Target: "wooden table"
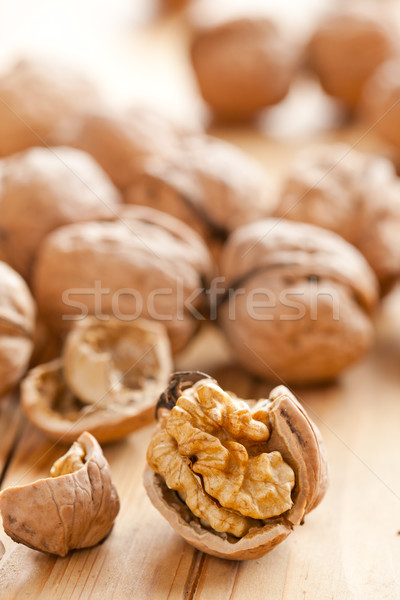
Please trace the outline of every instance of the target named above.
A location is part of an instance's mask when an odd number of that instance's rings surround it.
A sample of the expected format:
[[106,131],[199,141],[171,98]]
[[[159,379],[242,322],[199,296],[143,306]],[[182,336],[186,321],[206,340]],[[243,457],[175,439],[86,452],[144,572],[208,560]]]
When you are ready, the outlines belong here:
[[[263,559],[245,562],[230,562],[204,555],[181,540],[148,501],[141,483],[146,449],[152,430],[152,425],[104,449],[123,505],[112,532],[104,543],[95,548],[73,553],[64,559],[53,558],[14,543],[1,531],[0,536],[7,550],[0,564],[0,599],[29,598],[56,599],[215,600],[299,600],[356,599],[393,600],[400,596],[400,293],[389,298],[377,320],[377,343],[371,354],[333,385],[311,390],[295,390],[322,432],[327,446],[330,469],[330,488],[324,501],[288,539]],[[68,54],[68,39],[72,54],[95,73],[120,103],[134,97],[159,102],[162,97],[171,113],[201,118],[201,111],[185,56],[185,30],[180,15],[153,22],[138,31],[134,16],[143,14],[132,1],[54,3],[44,0],[34,3],[9,0],[3,3],[3,37],[0,43],[3,63],[22,48],[55,49],[54,55]],[[335,114],[332,104],[312,84],[299,82],[295,94],[269,118],[268,130],[234,129],[219,129],[212,132],[236,143],[254,155],[275,173],[277,182],[293,150],[312,139],[347,139],[361,148],[376,147],[377,141],[360,126],[333,132],[326,129]],[[15,395],[0,403],[0,469],[2,486],[28,482],[47,475],[52,463],[66,448],[52,444],[22,418]],[[214,327],[206,326],[198,341],[179,358],[177,366],[210,370],[223,385],[244,397],[261,397],[269,392],[270,384],[254,380],[229,360],[229,350]],[[96,8],[98,32],[83,34]],[[60,37],[54,34],[57,10],[62,24]],[[74,11],[81,16],[80,26],[73,19]],[[18,22],[13,38],[8,31]],[[109,45],[109,54],[104,49],[104,38]],[[22,20],[20,8],[26,8]],[[131,68],[131,79],[125,77]]]

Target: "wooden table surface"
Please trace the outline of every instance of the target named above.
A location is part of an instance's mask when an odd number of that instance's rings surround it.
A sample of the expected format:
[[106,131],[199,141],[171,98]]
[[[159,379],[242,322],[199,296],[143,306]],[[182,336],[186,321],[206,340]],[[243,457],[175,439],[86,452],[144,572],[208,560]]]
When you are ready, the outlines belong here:
[[[322,504],[276,550],[256,561],[232,562],[209,557],[185,544],[151,505],[141,484],[146,448],[152,432],[152,425],[104,449],[121,499],[121,510],[110,537],[98,547],[73,553],[65,558],[53,558],[17,544],[0,531],[7,552],[0,563],[0,599],[58,599],[215,600],[292,600],[359,599],[390,600],[400,598],[400,293],[396,291],[385,303],[377,318],[377,341],[371,353],[333,385],[321,388],[294,390],[320,428],[327,447],[330,470],[330,488]],[[70,56],[92,71],[116,102],[127,103],[132,99],[147,100],[187,120],[201,120],[202,112],[185,54],[186,36],[182,15],[151,21],[146,2],[132,0],[69,2],[6,0],[1,4],[0,57],[4,64],[26,49]],[[218,128],[211,132],[234,142],[263,162],[275,174],[277,183],[293,151],[312,140],[346,139],[360,148],[377,148],[378,141],[360,125],[331,130],[337,111],[313,83],[300,81],[286,102],[262,122],[258,130]],[[2,488],[47,476],[52,462],[62,454],[66,447],[51,444],[20,415],[17,394],[0,403],[0,472]],[[197,341],[177,359],[177,366],[211,371],[223,385],[243,397],[255,398],[265,396],[272,386],[253,379],[230,361],[229,350],[214,327],[206,326]],[[94,13],[96,27],[90,27]]]

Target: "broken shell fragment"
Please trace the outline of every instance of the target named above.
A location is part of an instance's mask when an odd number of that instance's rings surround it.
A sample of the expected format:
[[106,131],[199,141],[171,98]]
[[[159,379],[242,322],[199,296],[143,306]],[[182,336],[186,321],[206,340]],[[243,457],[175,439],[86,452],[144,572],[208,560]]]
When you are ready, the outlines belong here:
[[51,439],[61,438],[65,441],[73,441],[82,431],[89,430],[101,443],[119,439],[151,421],[154,417],[154,407],[161,391],[166,385],[172,365],[167,334],[161,324],[140,319],[130,323],[113,320],[103,322],[88,317],[67,335],[63,358],[37,367],[31,371],[22,383],[21,396],[22,407],[29,419]]
[[271,550],[291,533],[294,526],[299,524],[307,513],[317,506],[324,496],[328,483],[326,458],[320,433],[292,394],[283,385],[275,388],[268,399],[248,403],[224,391],[211,378],[201,379],[183,391],[176,401],[174,396],[180,376],[191,381],[193,374],[175,374],[175,380],[164,395],[170,396],[169,409],[164,397],[160,402],[160,423],[150,443],[147,454],[148,465],[144,475],[144,485],[153,504],[185,540],[200,550],[218,557],[240,560],[260,557]]
[[119,511],[120,505],[117,491],[112,483],[109,466],[96,439],[85,431],[64,456],[53,465],[50,478],[41,479],[30,484],[6,488],[0,495],[0,508],[5,532],[15,541],[37,550],[65,557],[70,550],[94,546],[107,536]]

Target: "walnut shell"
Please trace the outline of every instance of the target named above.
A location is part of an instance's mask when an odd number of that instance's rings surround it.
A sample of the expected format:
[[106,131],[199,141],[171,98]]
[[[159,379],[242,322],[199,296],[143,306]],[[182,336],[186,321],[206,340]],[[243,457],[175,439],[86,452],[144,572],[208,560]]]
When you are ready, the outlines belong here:
[[327,93],[343,102],[348,108],[353,109],[358,105],[364,85],[373,72],[381,63],[395,54],[394,33],[382,15],[381,8],[371,11],[371,6],[367,11],[363,5],[362,10],[346,9],[332,14],[324,19],[318,26],[311,38],[308,47],[308,58],[310,66],[318,76],[323,88]]
[[97,544],[109,534],[120,507],[117,491],[112,483],[109,466],[96,439],[85,431],[72,446],[68,452],[53,465],[50,478],[41,479],[27,485],[10,487],[0,492],[0,508],[5,532],[15,541],[31,548],[63,557],[67,555],[70,550],[90,547]]
[[291,220],[307,222],[335,231],[359,249],[375,272],[380,282],[382,292],[386,292],[400,276],[400,180],[396,177],[393,164],[386,158],[371,154],[366,154],[355,151],[345,144],[334,144],[306,149],[300,152],[294,160],[289,170],[281,195],[281,202],[277,214]]
[[21,386],[21,405],[29,420],[52,439],[70,442],[85,430],[90,431],[100,442],[107,442],[121,438],[153,420],[155,404],[168,379],[172,364],[167,336],[164,328],[161,324],[140,319],[130,323],[124,323],[114,319],[99,321],[93,317],[87,317],[67,335],[62,358],[37,367],[30,371]]
[[[304,516],[319,504],[325,494],[328,482],[326,457],[320,433],[301,406],[287,388],[281,385],[272,391],[268,400],[260,400],[250,410],[243,401],[225,393],[208,379],[200,381],[191,388],[182,392],[170,414],[164,409],[159,430],[155,432],[148,451],[148,459],[153,468],[147,467],[144,476],[144,485],[151,501],[175,530],[188,542],[200,550],[218,557],[239,560],[259,558],[270,551],[290,534],[294,526],[302,522]],[[168,434],[173,448],[177,447],[181,456],[182,473],[188,468],[194,476],[191,481],[192,490],[187,486],[186,502],[182,492],[178,493],[168,487],[163,476],[153,470],[160,462],[159,457],[165,450],[166,446],[157,443],[169,426],[173,414],[177,409],[183,416],[188,399],[199,396],[204,389],[226,400],[225,410],[218,412],[216,402],[211,403],[209,412],[204,411],[204,421],[200,420],[201,411],[197,408],[190,418],[191,427],[182,425],[178,442]],[[294,475],[294,484],[290,496],[292,507],[271,518],[249,519],[249,527],[243,535],[236,536],[226,532],[225,520],[236,519],[254,503],[254,495],[248,493],[256,488],[266,499],[270,497],[271,482],[263,486],[262,481],[270,481],[271,472],[267,473],[268,457],[275,461],[278,456]],[[224,504],[215,500],[215,492],[218,488],[219,466],[224,465],[223,477],[237,477],[229,472],[240,455],[247,457],[240,481],[243,499],[235,503],[231,495],[229,499],[233,509],[226,509]],[[216,530],[193,513],[186,503],[190,497],[195,498],[193,510],[197,513],[203,503],[207,503],[207,513],[221,513],[221,531]],[[207,472],[204,467],[207,461],[212,488],[205,491],[205,477],[196,477],[195,469],[201,462],[201,472]],[[230,459],[223,463],[215,452],[220,434],[224,440],[221,450],[230,451]],[[212,447],[212,456],[207,460],[207,449]],[[253,481],[252,487],[245,484],[249,479]],[[191,451],[190,458],[185,457]]]
[[99,403],[105,405],[115,400],[132,402],[145,401],[147,396],[154,401],[165,386],[172,368],[169,343],[165,328],[159,323],[139,319],[130,323],[125,323],[114,318],[104,322],[92,317],[86,317],[83,321],[79,322],[67,336],[64,344],[63,357],[64,377],[71,391],[85,403],[94,404]]
[[[167,328],[171,340],[173,351],[179,351],[189,340],[199,324],[197,311],[204,300],[202,280],[210,277],[213,267],[212,260],[205,246],[193,230],[174,218],[154,210],[126,206],[119,221],[75,224],[61,228],[49,235],[42,244],[37,260],[33,286],[41,314],[54,330],[65,331],[86,312],[97,316],[114,315],[126,321],[133,320],[140,316],[163,322]],[[186,305],[190,300],[193,312]]]
[[400,149],[400,105],[399,101],[400,97],[400,59],[396,58],[382,63],[374,72],[365,84],[362,95],[361,104],[362,111],[367,120],[373,127],[374,132],[378,133],[385,140],[394,146],[397,150]]
[[191,47],[191,57],[194,70],[202,96],[218,118],[229,120],[246,120],[265,107],[275,104],[282,100],[287,93],[294,74],[294,53],[289,44],[271,21],[263,18],[241,18],[212,26],[199,29],[194,35]]
[[33,348],[33,339],[35,328],[35,319],[36,307],[30,292],[25,282],[13,269],[3,262],[0,262],[0,397],[18,383],[22,377],[29,363]]
[[219,309],[220,322],[236,360],[254,374],[276,381],[312,383],[331,379],[364,354],[373,341],[373,327],[371,314],[377,302],[377,283],[374,274],[361,254],[336,234],[308,224],[270,219],[239,228],[228,240],[221,258],[221,268],[230,291]]
[[221,243],[229,233],[241,225],[270,215],[275,207],[276,202],[269,176],[259,164],[233,145],[213,137],[204,135],[198,136],[192,135],[182,140],[183,153],[168,158],[152,157],[143,166],[142,170],[125,191],[124,198],[127,203],[149,206],[171,214],[191,226],[211,244]]
[[65,65],[43,60],[24,59],[13,65],[9,71],[0,77],[0,96],[2,100],[0,107],[0,156],[8,156],[32,146],[43,145],[53,129],[57,127],[63,121],[73,122],[85,108],[88,109],[97,99],[97,93],[91,83],[81,75]]
[[110,177],[116,186],[124,190],[141,170],[143,162],[151,156],[162,156],[166,158],[179,151],[183,130],[162,115],[149,109],[136,108],[122,113],[114,114],[109,111],[89,111],[80,119],[78,127],[73,131],[69,130],[69,136],[62,129],[59,133],[59,138],[70,145],[77,147],[91,154]]
[[45,235],[61,226],[79,221],[111,219],[115,217],[115,212],[120,200],[119,194],[107,176],[90,156],[82,151],[64,147],[54,148],[33,148],[3,160],[0,164],[0,256],[21,274],[25,279],[29,279],[33,263],[38,249]]

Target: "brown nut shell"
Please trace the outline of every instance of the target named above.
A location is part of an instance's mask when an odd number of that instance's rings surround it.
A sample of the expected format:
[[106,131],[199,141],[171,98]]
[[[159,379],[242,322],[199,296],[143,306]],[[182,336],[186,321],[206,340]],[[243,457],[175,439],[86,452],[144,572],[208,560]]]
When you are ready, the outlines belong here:
[[278,452],[295,473],[295,486],[292,493],[293,506],[290,510],[277,517],[258,522],[258,526],[253,527],[242,537],[220,534],[201,523],[174,491],[168,488],[163,478],[147,466],[144,475],[144,485],[151,501],[170,524],[186,541],[200,550],[218,557],[236,560],[244,560],[258,558],[270,551],[290,534],[294,526],[300,523],[306,514],[318,505],[326,492],[328,481],[326,457],[320,433],[314,423],[309,419],[304,410],[287,388],[280,386],[272,391],[269,400],[265,402],[267,421],[271,434],[265,445],[266,452]]
[[312,36],[308,46],[308,56],[309,64],[319,78],[322,86],[327,93],[340,100],[350,109],[354,109],[358,104],[360,100],[364,84],[380,64],[395,54],[395,36],[388,23],[383,16],[381,9],[377,10],[366,9],[363,5],[362,10],[347,9],[333,14],[325,18],[318,26]]
[[73,123],[83,111],[98,101],[98,95],[92,83],[69,67],[46,60],[23,59],[19,61],[6,73],[0,78],[0,96],[2,100],[0,107],[0,156],[8,156],[32,146],[44,145],[52,130],[63,122]]
[[161,324],[141,319],[126,323],[122,322],[114,317],[105,322],[92,317],[87,317],[82,321],[77,323],[66,338],[63,353],[63,366],[65,379],[72,392],[85,403],[106,405],[114,402],[136,402],[146,406],[150,400],[153,405],[168,380],[172,367],[169,342],[165,328]]
[[[117,492],[112,482],[109,466],[96,439],[88,433],[84,431],[65,456],[54,464],[52,471],[52,477],[38,480],[30,484],[6,488],[0,494],[0,506],[5,532],[15,541],[34,549],[64,557],[70,550],[94,546],[107,536],[119,511],[120,504]],[[62,471],[57,475],[58,470]]]
[[152,156],[159,156],[167,158],[180,150],[181,137],[183,133],[179,127],[162,115],[149,109],[138,107],[132,110],[116,114],[103,111],[89,111],[84,115],[75,131],[69,132],[70,139],[64,132],[60,130],[60,139],[68,141],[69,145],[79,148],[91,154],[110,177],[116,186],[123,190],[130,184],[135,176],[141,172],[143,162]]
[[0,397],[18,383],[28,366],[33,349],[33,340],[35,328],[35,321],[36,307],[28,287],[20,275],[4,262],[0,262]]
[[25,279],[29,279],[38,248],[47,234],[61,226],[80,221],[102,220],[115,218],[116,209],[120,202],[119,194],[107,176],[89,155],[79,150],[65,147],[33,148],[3,160],[0,164],[0,183],[1,187],[0,204],[0,256],[21,274]]
[[377,155],[358,152],[346,144],[333,144],[306,148],[296,156],[290,168],[281,193],[281,201],[277,214],[287,219],[311,223],[336,232],[359,249],[375,272],[381,285],[381,293],[387,292],[400,275],[400,237],[398,233],[400,229],[400,180],[396,176],[394,166],[388,159]]
[[[193,230],[172,217],[151,209],[126,207],[118,221],[75,224],[61,228],[49,235],[42,245],[37,259],[34,280],[35,295],[43,318],[55,331],[66,331],[86,310],[90,314],[98,314],[100,299],[102,315],[115,315],[126,321],[134,320],[140,316],[163,322],[167,328],[174,353],[185,346],[198,326],[198,320],[181,304],[194,295],[193,308],[198,309],[204,300],[204,294],[199,292],[213,271],[213,263],[207,248]],[[95,293],[96,287],[101,290],[101,298]]]
[[172,214],[192,227],[209,242],[222,242],[228,234],[241,225],[270,215],[275,207],[276,199],[269,176],[262,166],[231,144],[210,136],[197,136],[191,135],[182,140],[183,153],[167,158],[153,157],[143,164],[143,169],[124,193],[124,198],[127,203],[145,205]]
[[191,55],[193,67],[202,96],[218,118],[229,120],[246,120],[265,107],[275,104],[284,98],[288,91],[294,72],[294,53],[289,44],[271,21],[263,18],[241,18],[199,30],[194,36],[191,48]]
[[373,328],[371,314],[378,300],[378,286],[374,274],[361,254],[336,234],[308,224],[270,219],[242,227],[233,234],[225,246],[221,261],[222,270],[232,291],[219,308],[219,319],[236,360],[254,374],[278,382],[312,383],[332,379],[369,349],[373,340]]
[[366,83],[363,89],[361,107],[363,113],[369,125],[373,127],[374,132],[378,133],[383,139],[391,144],[398,151],[400,147],[400,61],[398,57],[382,63],[374,72]]
[[37,367],[29,372],[21,386],[21,405],[29,420],[52,439],[70,442],[86,429],[102,442],[107,442],[121,438],[153,420],[155,404],[168,379],[172,364],[166,332],[161,324],[140,319],[126,324],[113,320],[103,323],[88,317],[68,334],[63,358]]

